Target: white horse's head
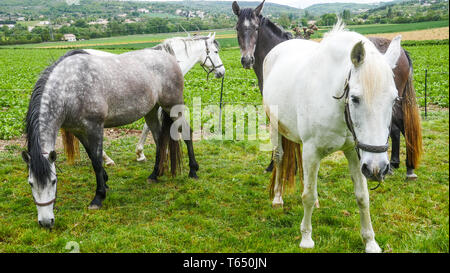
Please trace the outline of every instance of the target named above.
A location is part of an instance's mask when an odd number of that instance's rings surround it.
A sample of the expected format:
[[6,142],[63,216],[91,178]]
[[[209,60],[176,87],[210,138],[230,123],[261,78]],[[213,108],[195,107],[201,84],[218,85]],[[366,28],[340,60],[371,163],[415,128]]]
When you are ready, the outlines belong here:
[[27,163],[29,170],[28,182],[31,187],[33,198],[37,208],[38,216],[38,223],[43,227],[48,228],[52,228],[54,224],[54,214],[53,210],[56,199],[57,183],[56,169],[55,168],[56,152],[53,151],[47,154],[43,154],[41,159],[37,159],[31,158],[30,154],[24,151],[22,155],[23,160]]
[[401,53],[401,45],[400,47],[401,36],[397,36],[392,41],[388,49],[384,55],[380,53],[369,41],[359,42],[352,49],[350,58],[352,62],[351,75],[349,81],[348,104],[355,135],[360,146],[360,161],[362,173],[369,179],[381,181],[389,170],[389,164],[387,151],[380,151],[380,149],[374,149],[374,147],[386,147],[390,129],[392,111],[392,107],[398,95],[392,72]]
[[216,79],[217,78],[222,78],[225,74],[225,68],[219,55],[219,45],[215,39],[215,33],[213,34],[210,33],[207,37],[205,46],[205,50],[204,55],[202,59],[204,60],[203,65],[203,66],[207,67],[210,71],[214,71]]

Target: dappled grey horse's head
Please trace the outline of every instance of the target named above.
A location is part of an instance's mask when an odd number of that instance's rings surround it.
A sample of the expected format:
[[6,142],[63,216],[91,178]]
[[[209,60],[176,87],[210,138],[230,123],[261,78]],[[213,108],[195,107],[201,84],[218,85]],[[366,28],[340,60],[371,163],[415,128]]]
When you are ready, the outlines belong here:
[[258,32],[261,20],[261,16],[260,14],[264,4],[264,1],[258,5],[255,9],[248,8],[244,9],[240,9],[240,8],[236,1],[233,1],[232,7],[234,14],[238,17],[238,21],[236,25],[237,34],[238,42],[240,47],[241,55],[241,63],[244,68],[248,69],[252,68],[255,62],[254,54],[258,37]]

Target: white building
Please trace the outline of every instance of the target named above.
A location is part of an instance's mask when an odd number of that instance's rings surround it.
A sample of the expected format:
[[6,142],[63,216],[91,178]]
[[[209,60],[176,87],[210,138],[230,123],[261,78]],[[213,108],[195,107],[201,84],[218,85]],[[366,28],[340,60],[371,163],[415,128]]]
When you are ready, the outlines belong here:
[[75,42],[76,40],[76,36],[73,34],[64,34],[63,39],[63,40],[71,42]]

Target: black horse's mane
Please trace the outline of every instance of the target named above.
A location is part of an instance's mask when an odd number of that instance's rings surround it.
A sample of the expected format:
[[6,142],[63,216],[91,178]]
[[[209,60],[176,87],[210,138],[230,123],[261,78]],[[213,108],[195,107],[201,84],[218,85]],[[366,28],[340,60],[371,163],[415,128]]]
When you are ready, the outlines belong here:
[[39,115],[41,104],[41,99],[48,79],[51,73],[60,62],[69,57],[78,54],[89,54],[83,50],[71,50],[51,65],[45,69],[36,83],[33,91],[31,97],[27,114],[25,120],[25,130],[27,143],[27,147],[30,158],[30,162],[29,163],[31,171],[39,183],[42,185],[46,183],[46,178],[50,176],[51,169],[49,161],[44,157],[41,150],[40,141]]
[[278,36],[287,40],[292,39],[293,37],[291,33],[285,31],[267,18],[266,18],[261,15],[260,14],[261,25],[264,25],[271,29],[272,32]]

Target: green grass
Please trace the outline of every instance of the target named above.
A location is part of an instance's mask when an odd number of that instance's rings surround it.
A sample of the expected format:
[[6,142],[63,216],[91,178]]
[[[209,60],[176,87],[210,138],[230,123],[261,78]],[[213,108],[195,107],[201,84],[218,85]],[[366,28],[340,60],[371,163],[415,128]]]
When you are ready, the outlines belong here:
[[[364,252],[359,232],[359,215],[345,159],[338,153],[323,160],[319,174],[318,188],[321,207],[313,213],[313,237],[317,247],[312,250],[303,250],[298,247],[300,240],[299,227],[303,212],[299,185],[294,193],[286,196],[284,209],[272,209],[268,193],[269,174],[264,174],[263,170],[269,162],[270,153],[260,151],[258,141],[202,141],[194,143],[197,159],[200,165],[199,180],[188,179],[188,164],[184,147],[184,169],[182,174],[175,178],[164,176],[158,184],[148,184],[146,180],[154,160],[154,145],[147,145],[145,150],[149,161],[145,163],[136,163],[134,152],[137,137],[127,135],[124,129],[122,138],[105,142],[105,149],[118,165],[108,169],[110,190],[101,210],[91,211],[86,208],[95,192],[95,176],[86,154],[73,166],[67,165],[62,151],[58,151],[59,178],[55,228],[51,232],[38,227],[36,211],[26,179],[28,171],[20,156],[23,147],[11,143],[0,156],[0,252],[66,252],[66,243],[72,241],[80,243],[80,252]],[[431,111],[423,124],[425,154],[421,166],[416,172],[420,179],[411,183],[404,181],[405,168],[404,164],[375,191],[371,191],[371,213],[377,240],[385,252],[449,252],[449,119],[448,110]],[[0,50],[0,58],[7,61],[0,63],[0,89],[4,90],[0,99],[0,117],[2,138],[16,137],[22,133],[22,123],[31,90],[42,69],[67,51],[62,49],[42,50],[34,49]],[[239,49],[225,49],[220,53],[227,70],[223,101],[247,104],[261,104],[261,98],[253,71],[241,69]],[[219,103],[221,81],[213,78],[206,82],[206,75],[200,67],[195,67],[185,77],[185,102],[190,107],[195,96],[201,96],[203,105]],[[421,93],[420,72],[426,66],[435,70],[448,68],[448,45],[407,47],[414,61],[416,88]],[[446,79],[437,77],[439,95],[446,96],[448,105],[448,75]],[[140,129],[142,125],[140,121],[126,127]],[[119,53],[130,49],[115,49],[109,51]],[[402,139],[402,160],[404,160],[404,143]],[[19,92],[8,89],[26,89]]]
[[[295,193],[284,196],[285,205],[283,209],[272,209],[267,189],[270,175],[262,172],[269,160],[270,153],[259,151],[257,142],[251,141],[204,141],[193,143],[200,166],[199,181],[187,178],[187,159],[185,155],[183,173],[175,178],[164,176],[158,184],[148,184],[146,180],[154,157],[154,145],[147,145],[145,150],[150,162],[141,163],[135,162],[134,147],[138,137],[125,137],[106,143],[106,149],[116,161],[117,166],[108,168],[110,189],[102,209],[94,212],[86,208],[95,192],[95,179],[90,162],[84,152],[80,161],[72,166],[67,165],[61,151],[58,161],[59,171],[58,196],[55,228],[51,231],[39,228],[36,219],[36,209],[33,203],[29,186],[26,181],[27,171],[19,155],[23,147],[11,145],[0,157],[0,252],[67,252],[65,245],[71,241],[79,243],[82,252],[363,252],[364,248],[359,233],[359,214],[345,160],[340,153],[323,160],[319,174],[318,189],[321,208],[315,210],[313,216],[313,238],[317,246],[312,250],[303,250],[298,247],[301,238],[299,227],[303,212],[299,185]],[[425,151],[422,165],[416,172],[419,176],[418,181],[406,182],[404,165],[384,182],[380,188],[370,192],[372,221],[377,240],[385,252],[449,252],[449,148],[449,124],[448,111],[435,111],[423,122]]]

